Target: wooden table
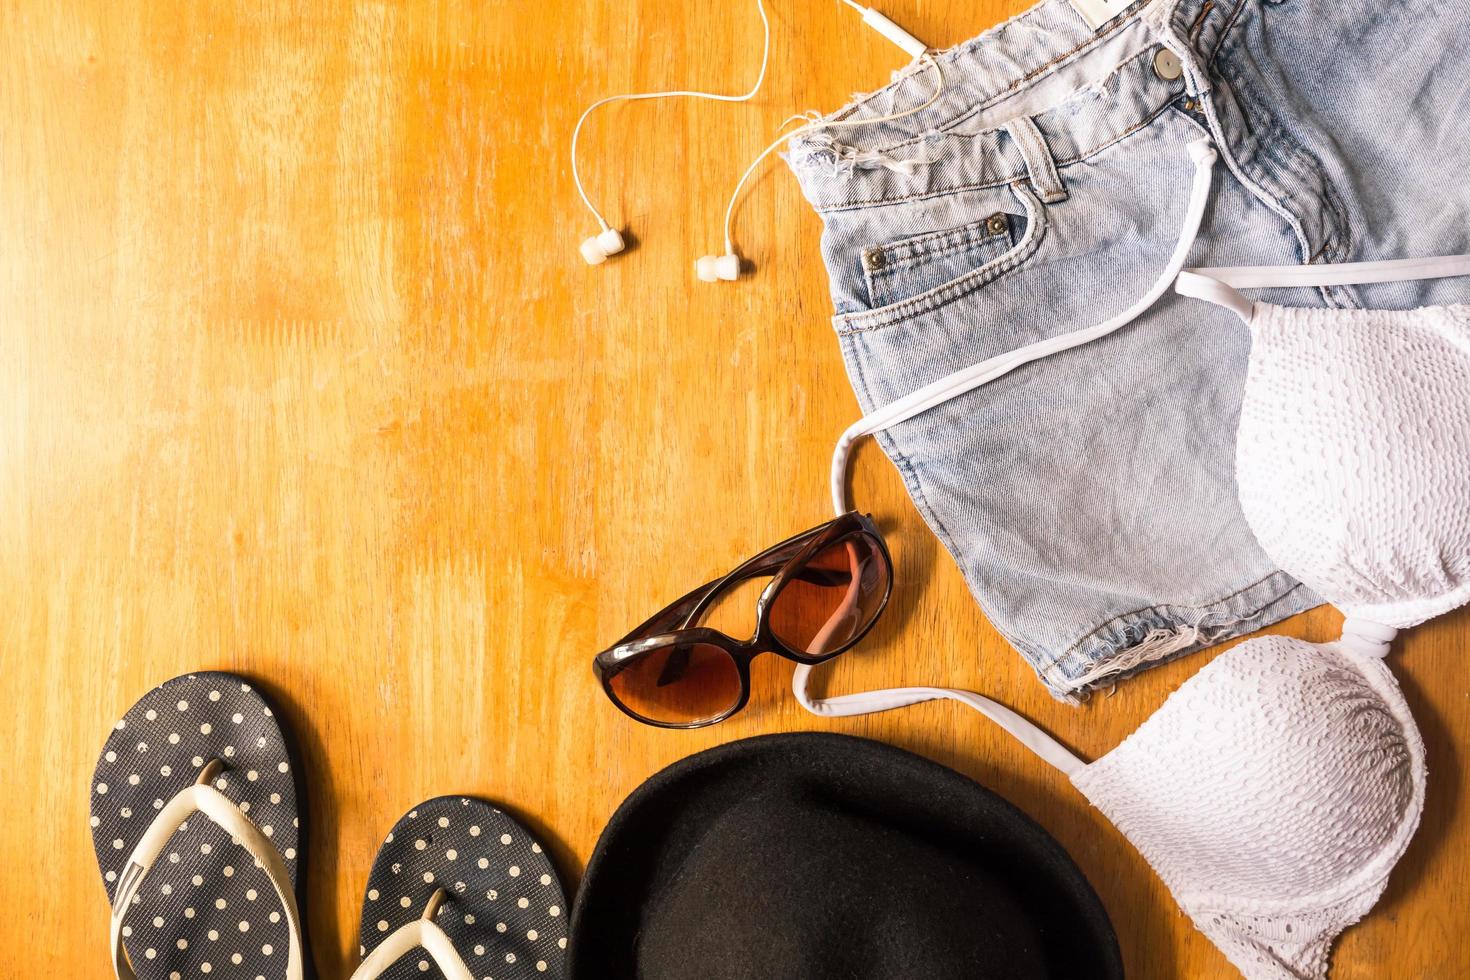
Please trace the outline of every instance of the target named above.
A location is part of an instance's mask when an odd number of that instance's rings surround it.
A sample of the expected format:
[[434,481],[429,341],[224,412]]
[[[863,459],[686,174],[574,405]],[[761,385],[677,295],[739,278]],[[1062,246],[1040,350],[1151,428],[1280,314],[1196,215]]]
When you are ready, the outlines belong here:
[[[1224,958],[1192,928],[1138,854],[1066,783],[978,716],[948,703],[837,723],[808,717],[788,694],[789,664],[762,660],[751,707],[733,722],[685,735],[636,726],[606,704],[589,671],[590,656],[659,606],[765,544],[825,518],[829,446],[857,410],[832,336],[816,219],[779,162],[765,169],[738,211],[738,240],[758,271],[737,286],[696,284],[691,259],[717,249],[723,202],[742,166],[787,116],[880,84],[903,59],[838,4],[770,0],[775,42],[769,86],[752,105],[670,104],[610,109],[587,133],[587,172],[599,198],[637,237],[631,253],[589,271],[576,246],[594,228],[569,183],[567,139],[580,107],[608,92],[685,83],[736,91],[754,74],[761,35],[751,5],[671,2],[169,3],[12,1],[0,3],[0,643],[5,790],[0,796],[0,975],[95,978],[106,974],[107,904],[87,834],[88,778],[111,722],[152,684],[199,667],[251,675],[282,704],[311,786],[310,937],[324,978],[345,977],[356,960],[356,923],[365,877],[380,837],[406,807],[430,795],[464,791],[502,802],[541,829],[573,884],[615,804],[655,770],[704,747],[762,732],[818,728],[885,739],[956,767],[1017,802],[1060,838],[1104,897],[1134,978],[1232,976]],[[1119,742],[1209,655],[1161,667],[1078,709],[1054,702],[986,622],[879,452],[869,445],[857,455],[855,494],[889,529],[900,577],[895,607],[869,642],[830,671],[829,690],[918,681],[973,687],[1025,712],[1089,758]],[[1470,737],[1470,617],[1463,612],[1409,633],[1392,657],[1428,744],[1432,780],[1423,825],[1376,910],[1338,944],[1334,977],[1450,977],[1470,974],[1467,785],[1459,766]],[[887,11],[936,46],[954,44],[1022,8],[1023,0],[902,0]],[[1339,617],[1323,609],[1281,627],[1317,641],[1334,637]]]

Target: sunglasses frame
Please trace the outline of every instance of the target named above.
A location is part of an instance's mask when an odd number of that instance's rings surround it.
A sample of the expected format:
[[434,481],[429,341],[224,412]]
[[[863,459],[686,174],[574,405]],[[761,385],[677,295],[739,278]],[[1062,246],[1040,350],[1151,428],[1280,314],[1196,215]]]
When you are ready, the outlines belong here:
[[[822,664],[846,652],[863,639],[881,617],[891,596],[894,576],[892,560],[885,541],[871,516],[852,511],[795,535],[746,560],[725,575],[694,590],[664,608],[611,647],[596,655],[592,669],[609,699],[622,712],[640,723],[667,729],[694,729],[719,724],[747,706],[751,692],[750,664],[759,655],[770,652],[802,665]],[[887,571],[884,593],[869,622],[836,649],[815,656],[787,645],[775,634],[770,622],[770,607],[783,588],[800,572],[810,558],[831,545],[864,534],[873,541]],[[735,664],[741,685],[740,695],[733,705],[721,714],[691,722],[664,722],[644,717],[625,705],[613,691],[612,679],[645,654],[668,646],[708,644],[724,650]],[[745,581],[768,575],[772,577],[756,601],[756,630],[750,638],[742,641],[713,628],[688,625],[699,622],[723,593]]]

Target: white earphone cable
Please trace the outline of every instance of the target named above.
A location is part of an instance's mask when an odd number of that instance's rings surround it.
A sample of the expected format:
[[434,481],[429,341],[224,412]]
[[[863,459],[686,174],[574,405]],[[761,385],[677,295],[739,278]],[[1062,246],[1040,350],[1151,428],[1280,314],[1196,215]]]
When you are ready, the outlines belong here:
[[[936,86],[933,95],[922,104],[903,111],[882,116],[862,119],[812,122],[784,134],[772,142],[755,157],[739,179],[726,208],[723,228],[725,253],[731,254],[735,252],[732,233],[733,212],[745,184],[763,161],[774,151],[793,138],[807,133],[829,128],[862,126],[897,120],[925,110],[935,104],[944,92],[945,80],[940,64],[927,52],[920,56],[933,70],[936,76]],[[860,11],[867,9],[849,0],[842,0]]]
[[731,95],[689,90],[675,90],[614,95],[600,99],[590,105],[580,116],[574,130],[571,141],[571,167],[573,180],[579,195],[587,208],[595,217],[603,231],[609,230],[610,226],[602,214],[592,202],[584,186],[578,164],[578,149],[580,134],[586,121],[594,111],[604,105],[619,101],[632,101],[679,97],[695,98],[723,102],[740,102],[749,101],[759,92],[766,78],[771,48],[771,34],[769,20],[762,0],[754,0],[763,26],[763,53],[758,76],[749,90],[743,94]]

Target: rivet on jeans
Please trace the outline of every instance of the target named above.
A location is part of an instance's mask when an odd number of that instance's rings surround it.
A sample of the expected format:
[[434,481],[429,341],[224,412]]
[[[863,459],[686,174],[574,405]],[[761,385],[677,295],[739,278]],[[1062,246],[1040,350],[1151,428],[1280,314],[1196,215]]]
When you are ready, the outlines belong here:
[[1153,60],[1153,68],[1158,77],[1166,81],[1175,81],[1183,75],[1183,66],[1179,57],[1167,48],[1160,48],[1156,53]]

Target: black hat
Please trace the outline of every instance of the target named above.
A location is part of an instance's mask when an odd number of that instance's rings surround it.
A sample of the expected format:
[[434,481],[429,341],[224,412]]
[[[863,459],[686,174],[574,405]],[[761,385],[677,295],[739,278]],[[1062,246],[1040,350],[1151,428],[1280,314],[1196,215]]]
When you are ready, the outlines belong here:
[[1101,978],[1123,977],[1116,937],[1097,895],[1057,841],[1021,811],[967,777],[922,757],[878,742],[833,734],[803,733],[757,737],[720,746],[678,762],[650,778],[623,803],[602,833],[576,898],[571,926],[571,973],[577,980],[801,980]]

